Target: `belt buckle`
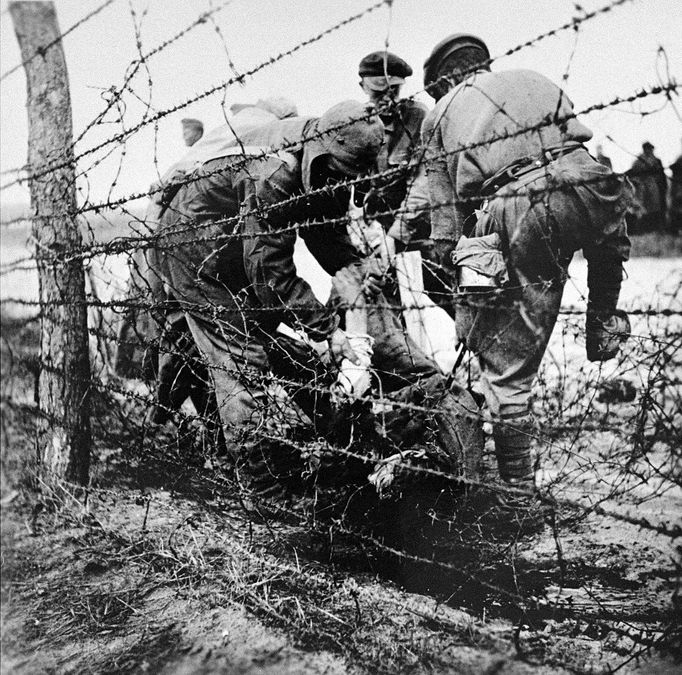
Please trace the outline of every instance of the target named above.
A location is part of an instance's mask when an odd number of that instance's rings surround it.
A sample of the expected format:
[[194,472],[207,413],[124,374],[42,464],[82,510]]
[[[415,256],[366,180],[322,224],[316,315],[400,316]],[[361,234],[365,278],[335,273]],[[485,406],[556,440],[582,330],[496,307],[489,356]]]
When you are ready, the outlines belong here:
[[518,180],[520,176],[524,175],[530,172],[547,165],[549,162],[543,161],[545,157],[541,158],[531,159],[528,161],[516,166],[511,169],[514,180]]
[[534,161],[530,158],[524,158],[526,159],[520,160],[506,170],[509,177],[513,180],[517,180],[518,176],[527,171],[530,165],[534,164]]

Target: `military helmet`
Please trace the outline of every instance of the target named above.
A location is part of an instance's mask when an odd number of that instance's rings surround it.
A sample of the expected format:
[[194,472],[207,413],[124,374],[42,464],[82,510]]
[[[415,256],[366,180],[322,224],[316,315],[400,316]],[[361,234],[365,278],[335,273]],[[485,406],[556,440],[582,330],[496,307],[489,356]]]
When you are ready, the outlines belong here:
[[347,176],[356,177],[373,167],[384,140],[384,126],[372,107],[354,100],[349,100],[337,104],[325,112],[313,128],[313,133],[309,141],[304,141],[305,155],[303,166],[303,174],[304,184],[308,186],[310,179],[310,165],[315,158],[324,155],[332,155]]
[[438,76],[438,68],[443,61],[452,54],[466,47],[476,47],[482,50],[485,54],[485,59],[490,59],[490,53],[488,48],[483,40],[471,34],[463,33],[455,33],[441,40],[433,49],[424,64],[424,87],[427,88],[437,80]]

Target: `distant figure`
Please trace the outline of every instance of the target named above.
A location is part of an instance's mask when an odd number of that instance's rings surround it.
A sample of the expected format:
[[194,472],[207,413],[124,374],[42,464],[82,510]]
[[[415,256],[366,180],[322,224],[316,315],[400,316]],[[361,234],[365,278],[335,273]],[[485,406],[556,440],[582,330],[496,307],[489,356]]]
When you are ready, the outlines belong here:
[[203,136],[204,130],[203,124],[200,120],[192,118],[184,118],[181,120],[182,128],[183,140],[186,146],[189,147],[193,146]]
[[596,161],[612,170],[612,162],[610,158],[603,153],[603,146],[599,143],[596,147]]
[[669,225],[672,231],[676,233],[682,233],[682,155],[681,153],[671,166],[671,179],[669,193]]
[[667,181],[661,161],[653,154],[654,146],[646,140],[642,145],[643,152],[637,158],[628,172],[628,176],[635,187],[636,203],[636,216],[635,229],[642,232],[662,229],[665,222],[666,208]]

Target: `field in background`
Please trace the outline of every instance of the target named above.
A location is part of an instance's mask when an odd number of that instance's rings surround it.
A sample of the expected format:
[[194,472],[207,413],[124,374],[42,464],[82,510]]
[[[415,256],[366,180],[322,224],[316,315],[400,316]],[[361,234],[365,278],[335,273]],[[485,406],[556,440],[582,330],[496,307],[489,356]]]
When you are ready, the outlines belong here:
[[[679,261],[682,257],[682,236],[668,233],[649,233],[634,236],[631,256],[634,260],[626,266],[628,277],[624,289],[625,296],[636,298],[650,286],[655,287],[657,280],[668,279],[670,271],[679,267]],[[128,237],[137,227],[137,219],[143,215],[143,208],[131,211],[129,216],[113,213],[91,216],[81,224],[84,240],[89,243],[106,243],[118,237]],[[96,290],[101,300],[108,300],[123,292],[127,277],[127,255],[96,256],[91,262],[92,277],[97,285]],[[30,257],[30,225],[24,221],[14,225],[4,226],[0,232],[0,265],[2,269],[16,261]],[[29,300],[37,298],[37,277],[30,262],[20,264],[17,270],[6,273],[0,278],[0,299],[9,297]],[[296,262],[302,276],[308,280],[320,297],[326,298],[330,287],[328,278],[299,239],[296,251]],[[26,208],[15,205],[3,206],[3,220],[11,220],[26,214]],[[584,262],[579,253],[575,256],[571,274],[582,284]],[[3,309],[13,314],[28,310],[5,305]],[[574,297],[570,294],[565,300],[573,301]],[[634,261],[639,258],[647,259]]]

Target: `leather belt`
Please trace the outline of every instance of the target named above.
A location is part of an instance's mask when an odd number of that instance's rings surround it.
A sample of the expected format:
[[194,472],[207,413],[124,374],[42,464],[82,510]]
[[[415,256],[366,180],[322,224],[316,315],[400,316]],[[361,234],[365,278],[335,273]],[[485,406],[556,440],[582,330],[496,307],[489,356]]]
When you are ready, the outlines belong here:
[[516,181],[522,176],[544,166],[546,166],[560,157],[579,149],[585,149],[581,143],[574,142],[574,143],[567,144],[546,149],[539,155],[532,157],[525,157],[508,164],[482,183],[481,194],[484,197],[489,197],[506,185]]

